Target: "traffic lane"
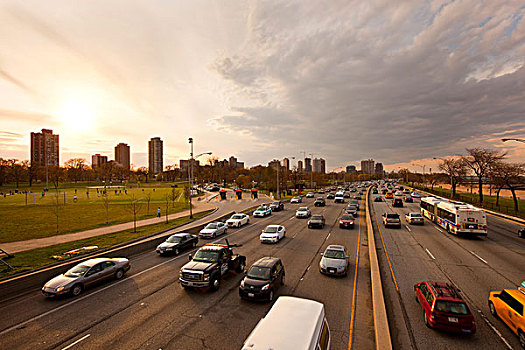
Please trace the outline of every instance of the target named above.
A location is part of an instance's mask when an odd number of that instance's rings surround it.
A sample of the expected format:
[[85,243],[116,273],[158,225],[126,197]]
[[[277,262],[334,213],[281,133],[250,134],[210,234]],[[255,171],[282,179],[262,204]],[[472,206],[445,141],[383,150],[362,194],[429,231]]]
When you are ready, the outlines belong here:
[[[474,271],[484,268],[479,261],[464,253],[454,269],[443,269],[418,241],[415,237],[434,234],[429,226],[420,226],[425,234],[410,232],[405,229],[395,229],[385,228],[379,223],[385,246],[389,256],[397,285],[399,289],[399,295],[397,292],[384,251],[381,255],[381,270],[388,271],[385,285],[390,303],[394,303],[393,299],[398,298],[401,304],[402,314],[389,314],[389,319],[394,325],[394,329],[401,331],[405,328],[416,348],[462,348],[466,346],[485,348],[504,348],[502,342],[496,336],[470,302],[467,291],[462,293],[471,307],[477,326],[477,333],[473,336],[466,336],[447,333],[429,329],[424,325],[422,309],[414,299],[414,292],[413,287],[415,283],[425,280],[438,281],[450,281],[463,290],[463,283],[454,277],[459,274],[470,274]],[[382,246],[381,238],[377,238],[377,244]]]
[[[189,349],[207,347],[217,349],[240,347],[259,319],[263,317],[269,308],[269,304],[246,302],[240,300],[237,291],[239,280],[232,284],[228,282],[228,292],[219,294],[224,296],[216,306],[205,313],[194,307],[190,324],[184,325],[172,322],[157,332],[158,327],[154,326],[155,334],[144,343],[140,343],[145,347],[180,348]],[[283,261],[286,271],[286,285],[277,293],[280,295],[293,293],[294,285],[298,283],[308,264],[316,254],[322,242],[322,237],[310,234],[312,230],[305,229],[306,221],[294,219],[287,226],[287,230],[296,238],[287,238],[277,245],[261,245],[258,241],[258,236],[254,231],[254,237],[242,247],[249,259],[253,256],[250,263],[265,255],[279,256]],[[134,329],[142,327],[138,326],[130,326],[130,339],[141,338]],[[187,295],[196,295],[205,299],[209,298],[209,294],[189,291]],[[164,307],[164,313],[158,317],[166,315],[168,319],[180,317],[176,314],[172,316]],[[108,343],[97,343],[97,346],[111,344],[113,336],[107,335]],[[134,341],[130,346],[136,347],[141,341]],[[105,325],[99,325],[104,329],[112,328]],[[223,290],[222,286],[219,292]]]

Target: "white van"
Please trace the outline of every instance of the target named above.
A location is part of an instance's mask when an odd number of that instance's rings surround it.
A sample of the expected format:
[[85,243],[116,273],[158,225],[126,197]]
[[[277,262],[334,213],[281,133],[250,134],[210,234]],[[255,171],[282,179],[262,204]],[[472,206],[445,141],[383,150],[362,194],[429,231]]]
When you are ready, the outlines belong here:
[[344,191],[340,191],[335,194],[335,203],[344,203]]
[[280,350],[325,350],[330,349],[330,330],[325,316],[324,305],[316,301],[294,297],[286,296],[280,296],[265,317],[261,319],[246,340],[243,346],[242,350],[265,350],[269,349]]

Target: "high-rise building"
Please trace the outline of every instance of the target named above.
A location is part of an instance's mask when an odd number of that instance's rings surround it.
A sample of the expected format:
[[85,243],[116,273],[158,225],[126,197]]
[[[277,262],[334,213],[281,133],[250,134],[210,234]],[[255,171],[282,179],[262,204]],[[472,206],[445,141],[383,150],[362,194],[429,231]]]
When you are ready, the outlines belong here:
[[[189,167],[190,165],[190,159],[186,160],[182,160],[181,158],[180,163],[180,169],[182,174],[184,174],[184,176],[187,176]],[[199,160],[193,159],[193,168],[194,170],[200,166],[200,164]],[[226,163],[227,165],[227,161],[225,161]]]
[[361,163],[361,169],[362,173],[371,174],[372,174],[375,172],[374,163],[375,163],[373,159],[369,159],[367,160],[362,160]]
[[312,167],[311,158],[304,158],[304,164],[305,172],[308,173],[312,172]]
[[323,158],[315,158],[313,161],[313,171],[315,172],[324,174],[326,172],[326,168],[325,161]]
[[152,174],[157,174],[163,172],[163,142],[159,137],[155,137],[150,139],[148,143],[148,147],[149,153],[148,151],[149,173]]
[[300,173],[301,172],[303,171],[303,162],[302,160],[298,160],[297,165],[297,169]]
[[268,163],[268,167],[270,167],[274,169],[275,170],[279,170],[279,169],[281,165],[279,160],[275,159],[273,160]]
[[288,158],[284,158],[282,164],[282,165],[285,169],[287,171],[291,170],[290,169],[290,160]]
[[130,170],[130,146],[124,143],[119,143],[115,148],[115,161],[119,164],[126,169]]
[[355,173],[357,170],[356,171],[356,166],[354,165],[350,165],[346,166],[346,172],[347,174],[351,173]]
[[375,173],[378,174],[382,174],[380,175],[384,174],[383,164],[378,162],[378,163],[375,164]]
[[53,134],[53,131],[49,129],[42,129],[41,133],[37,133],[31,132],[30,137],[31,157],[31,166],[59,165],[59,135]]
[[98,168],[102,166],[108,162],[108,158],[107,156],[103,156],[99,154],[94,154],[96,155],[92,155],[92,160],[91,165],[92,163],[92,169],[94,169]]
[[235,169],[236,167],[237,169],[237,158],[233,156],[232,155],[229,159],[229,165],[230,167]]

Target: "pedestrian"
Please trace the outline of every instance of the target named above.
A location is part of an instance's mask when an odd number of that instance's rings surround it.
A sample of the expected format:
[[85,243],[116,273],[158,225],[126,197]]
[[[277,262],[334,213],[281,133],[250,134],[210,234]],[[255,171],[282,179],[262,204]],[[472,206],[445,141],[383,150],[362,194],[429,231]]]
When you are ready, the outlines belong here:
[[159,217],[160,219],[161,215],[161,211],[160,207],[158,207],[157,212],[157,217]]
[[77,202],[77,196],[75,193],[74,198],[74,202]]

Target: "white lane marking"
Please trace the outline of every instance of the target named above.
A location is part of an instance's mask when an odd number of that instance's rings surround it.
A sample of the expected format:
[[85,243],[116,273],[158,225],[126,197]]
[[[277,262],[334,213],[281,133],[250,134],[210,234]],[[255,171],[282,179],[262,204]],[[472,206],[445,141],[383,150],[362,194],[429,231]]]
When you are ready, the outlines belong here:
[[326,238],[326,240],[330,237],[331,233],[330,232]]
[[434,226],[438,231],[443,232],[441,229],[435,226]]
[[428,255],[434,260],[435,260],[435,258],[432,254],[428,249],[425,249]]
[[405,225],[406,229],[410,232],[411,232],[411,230],[408,225]]
[[511,345],[509,343],[503,336],[499,331],[499,330],[495,328],[495,327],[489,319],[484,315],[482,311],[478,309],[477,311],[490,328],[497,334],[500,339],[504,342],[508,349],[512,350],[513,349]]
[[483,262],[488,265],[488,262],[472,251],[469,252],[474,255],[476,257]]
[[81,338],[67,346],[63,348],[62,349],[62,350],[66,350],[72,347],[78,343],[82,341],[90,336],[90,334],[87,334],[87,335]]
[[292,218],[291,216],[289,220],[293,220],[295,217],[296,216],[292,216]]

